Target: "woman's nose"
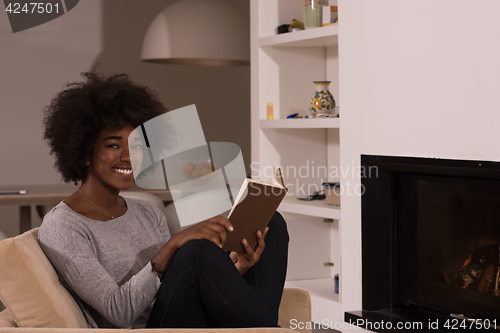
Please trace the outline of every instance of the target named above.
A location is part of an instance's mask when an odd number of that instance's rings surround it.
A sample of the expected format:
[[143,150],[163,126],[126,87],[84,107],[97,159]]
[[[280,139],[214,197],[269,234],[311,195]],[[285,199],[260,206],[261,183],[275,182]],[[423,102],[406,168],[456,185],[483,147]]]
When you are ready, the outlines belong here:
[[126,146],[123,150],[121,156],[120,155],[120,159],[122,162],[126,162],[130,163],[131,159],[130,160],[130,155],[128,146]]

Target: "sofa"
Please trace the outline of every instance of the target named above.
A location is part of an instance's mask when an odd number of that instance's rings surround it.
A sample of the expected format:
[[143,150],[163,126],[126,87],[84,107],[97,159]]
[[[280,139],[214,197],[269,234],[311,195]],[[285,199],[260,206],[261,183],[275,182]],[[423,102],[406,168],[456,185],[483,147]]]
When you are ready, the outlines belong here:
[[[89,328],[82,312],[74,299],[64,286],[60,283],[56,272],[40,247],[38,241],[38,227],[17,236],[0,241],[0,299],[6,307],[0,314],[0,333],[4,332],[35,333],[54,332],[69,333],[73,332],[88,333],[96,331]],[[279,324],[282,328],[265,328],[221,329],[138,329],[133,331],[154,333],[161,332],[208,332],[225,331],[230,332],[253,333],[290,332],[290,320],[295,319],[299,322],[311,322],[311,309],[310,296],[305,290],[285,288],[279,312]],[[115,329],[98,329],[101,333],[119,332]],[[311,331],[305,329],[297,331],[308,333]]]

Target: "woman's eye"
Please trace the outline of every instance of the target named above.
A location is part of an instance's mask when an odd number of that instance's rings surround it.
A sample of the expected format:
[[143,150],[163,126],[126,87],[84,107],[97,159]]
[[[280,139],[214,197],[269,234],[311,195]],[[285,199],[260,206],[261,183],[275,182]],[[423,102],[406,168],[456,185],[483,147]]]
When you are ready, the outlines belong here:
[[131,147],[133,150],[138,150],[142,149],[142,145],[138,145],[140,144],[136,145],[135,145]]
[[116,149],[120,147],[116,144],[111,144],[106,147],[111,148]]

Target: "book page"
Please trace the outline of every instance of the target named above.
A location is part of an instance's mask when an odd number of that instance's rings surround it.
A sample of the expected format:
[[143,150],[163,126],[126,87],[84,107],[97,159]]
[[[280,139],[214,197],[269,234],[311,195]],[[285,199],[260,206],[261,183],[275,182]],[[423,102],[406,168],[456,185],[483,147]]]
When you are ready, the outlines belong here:
[[244,199],[244,195],[250,183],[256,183],[283,189],[288,190],[285,186],[281,174],[281,169],[273,167],[273,169],[275,176],[273,179],[272,177],[268,183],[264,181],[255,179],[250,179],[246,178],[243,183],[235,199],[232,207],[229,213],[228,218],[229,218],[237,205]]
[[238,193],[238,194],[234,200],[233,206],[232,207],[228,215],[228,219],[229,218],[237,205],[238,204],[241,202],[243,195],[244,195],[249,183],[250,179],[246,178],[243,182],[243,183]]
[[287,190],[282,179],[281,168],[277,168],[273,166],[273,177],[268,177],[265,181],[254,179],[252,179],[252,182],[260,183],[263,184],[277,187],[281,188],[285,188],[285,190]]

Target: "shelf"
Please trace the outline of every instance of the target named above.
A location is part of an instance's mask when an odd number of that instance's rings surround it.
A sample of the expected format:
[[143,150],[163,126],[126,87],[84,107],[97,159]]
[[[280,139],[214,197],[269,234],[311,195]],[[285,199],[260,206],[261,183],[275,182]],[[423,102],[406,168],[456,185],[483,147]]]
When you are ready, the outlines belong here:
[[333,278],[325,278],[321,279],[299,280],[288,280],[284,283],[286,288],[297,288],[305,290],[309,292],[311,298],[312,314],[312,322],[321,322],[326,319],[329,320],[338,320],[338,314],[342,313],[342,305],[339,300],[340,300],[339,294],[335,293],[335,284]]
[[297,129],[304,128],[302,129],[319,128],[340,128],[340,118],[307,118],[305,119],[286,119],[260,120],[261,128],[271,128],[280,129],[284,128]]
[[266,37],[259,38],[260,47],[272,46],[279,47],[323,47],[335,45],[338,45],[338,25],[336,24],[331,26],[315,28],[296,32],[292,32]]
[[339,220],[340,218],[340,208],[338,207],[328,206],[324,200],[304,201],[294,198],[285,198],[277,209],[281,212],[298,214],[323,218],[329,218]]
[[[330,323],[344,323],[344,295],[335,294],[335,284],[333,275],[342,271],[341,207],[328,205],[325,200],[302,201],[295,198],[308,195],[313,184],[314,189],[329,177],[333,180],[340,181],[339,177],[331,175],[331,169],[340,167],[340,118],[306,118],[286,119],[287,115],[296,112],[302,115],[309,115],[307,104],[311,97],[311,82],[323,80],[332,81],[330,91],[337,97],[341,86],[339,78],[339,28],[338,24],[282,34],[274,34],[276,26],[302,14],[301,0],[288,1],[278,0],[251,0],[250,8],[253,19],[251,23],[251,62],[256,65],[251,67],[251,140],[252,162],[259,165],[260,174],[265,174],[267,166],[280,165],[300,172],[292,178],[294,191],[284,198],[277,210],[282,213],[287,221],[290,238],[287,288],[296,288],[308,291],[311,298],[311,321],[322,325]],[[266,103],[275,103],[275,119],[267,119]],[[307,171],[318,171],[303,177],[301,171],[305,165]],[[324,262],[334,262],[336,267],[325,267]],[[323,223],[324,219],[332,219],[334,223]],[[328,175],[320,173],[325,167]]]

